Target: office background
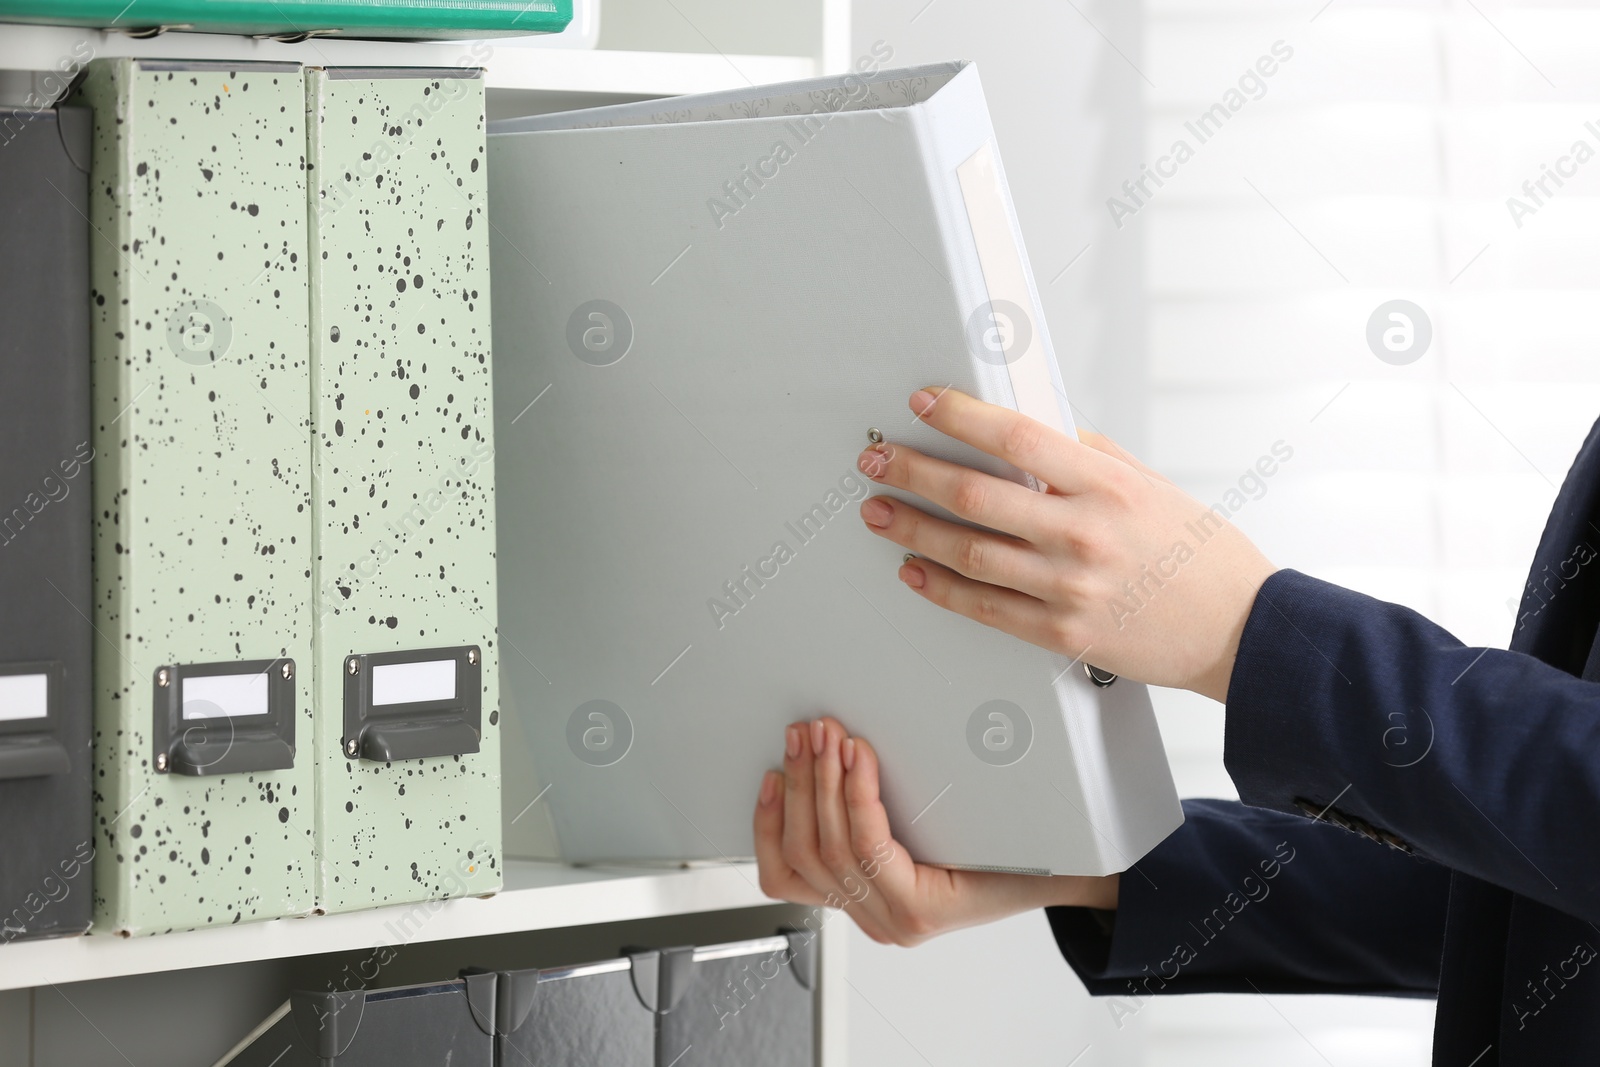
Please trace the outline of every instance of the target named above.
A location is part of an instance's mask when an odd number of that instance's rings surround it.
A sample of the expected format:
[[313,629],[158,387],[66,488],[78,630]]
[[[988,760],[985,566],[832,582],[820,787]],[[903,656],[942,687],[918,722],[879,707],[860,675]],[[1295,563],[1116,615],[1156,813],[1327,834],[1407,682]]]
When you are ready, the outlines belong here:
[[[1272,0],[854,0],[847,43],[810,24],[842,3],[728,5],[727,0],[615,0],[603,46],[702,53],[681,66],[655,58],[551,66],[498,49],[513,82],[490,111],[557,85],[576,104],[578,75],[650,96],[669,70],[726,73],[722,45],[762,81],[811,71],[809,55],[862,56],[884,41],[897,65],[963,57],[979,61],[1036,275],[1080,423],[1109,433],[1209,504],[1233,487],[1247,498],[1234,520],[1277,561],[1419,609],[1472,643],[1503,646],[1543,518],[1576,447],[1600,410],[1594,298],[1600,157],[1573,152],[1579,140],[1600,153],[1600,7],[1591,2]],[[852,1061],[871,1064],[1201,1065],[1250,1063],[1382,1066],[1427,1063],[1431,1003],[1319,997],[1188,997],[1113,1008],[1083,994],[1037,913],[939,939],[914,952],[880,947],[851,932],[843,998]],[[198,969],[90,980],[92,968],[63,962],[78,944],[5,947],[72,975],[60,984],[1,980],[0,1062],[88,1062],[65,1049],[94,1045],[105,1062],[146,1061],[173,1036],[147,1020],[175,1003],[231,1040],[261,1020],[296,974],[292,951],[240,951],[247,929]],[[653,898],[644,905],[563,908],[564,923],[613,923],[586,934],[515,935],[516,958],[588,958],[628,939],[707,943],[771,931],[768,912],[732,921],[713,915],[643,929],[611,914],[670,912]],[[1184,693],[1157,692],[1158,711],[1180,789],[1187,796],[1232,796],[1222,761],[1222,708]],[[1368,346],[1368,319],[1391,300],[1413,301],[1429,319],[1432,343],[1412,363],[1386,363]],[[12,75],[69,53],[9,25],[0,29],[0,88],[26,90]],[[429,940],[408,949],[389,984],[454,967],[454,956]],[[1295,451],[1272,478],[1241,485],[1241,477],[1280,441]],[[349,956],[378,926],[322,919]],[[1156,183],[1143,176],[1182,138],[1194,151]],[[1236,92],[1238,106],[1201,138],[1187,127]],[[722,907],[752,908],[749,885],[715,886]],[[504,910],[557,896],[526,889],[481,905]],[[1268,55],[1275,73],[1240,83]],[[174,947],[167,966],[197,964]],[[710,886],[715,872],[681,876]]]
[[[905,64],[965,55],[979,62],[1033,266],[1076,413],[1211,504],[1279,440],[1295,455],[1256,487],[1234,520],[1275,561],[1417,609],[1472,644],[1504,647],[1544,518],[1577,447],[1600,412],[1600,329],[1592,312],[1600,270],[1600,158],[1562,162],[1580,139],[1600,151],[1600,10],[1588,3],[1203,0],[855,0],[854,52],[886,40]],[[994,1063],[1115,1067],[1254,1063],[1407,1067],[1429,1062],[1432,1002],[1324,997],[1190,997],[1151,1001],[1118,1026],[1106,1002],[1089,1000],[1058,957],[1041,913],[942,938],[909,954],[855,936],[850,947],[850,1039],[853,1061],[894,1066]],[[1158,690],[1156,703],[1180,790],[1185,796],[1235,796],[1222,764],[1222,707],[1198,696]],[[1382,362],[1366,344],[1368,317],[1395,298],[1421,306],[1433,327],[1429,350],[1406,366]],[[1203,142],[1186,129],[1280,41],[1292,51]],[[1159,188],[1149,179],[1137,200],[1122,189],[1182,138],[1195,150]],[[1550,167],[1576,172],[1534,200],[1523,188]]]

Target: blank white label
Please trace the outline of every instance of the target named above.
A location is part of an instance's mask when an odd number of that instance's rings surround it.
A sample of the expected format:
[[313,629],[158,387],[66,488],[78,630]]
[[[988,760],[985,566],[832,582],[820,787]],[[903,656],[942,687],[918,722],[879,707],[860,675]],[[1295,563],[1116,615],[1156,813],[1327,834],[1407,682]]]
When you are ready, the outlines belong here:
[[182,718],[186,720],[261,715],[268,713],[268,679],[265,672],[257,673],[204,676],[185,678],[181,681]]
[[456,661],[452,659],[438,660],[375,666],[372,670],[372,705],[377,706],[428,701],[453,700],[456,696]]
[[[1037,306],[1007,200],[1006,187],[993,141],[989,141],[956,169],[990,301],[1011,303],[1033,316]],[[1066,433],[1076,433],[1063,397],[1058,397],[1048,365],[1049,354],[1043,341],[1044,323],[1032,322],[1026,351],[1012,356],[1007,363],[1017,407],[1022,414]]]
[[0,721],[46,718],[48,712],[48,674],[27,674],[23,675],[0,675]]

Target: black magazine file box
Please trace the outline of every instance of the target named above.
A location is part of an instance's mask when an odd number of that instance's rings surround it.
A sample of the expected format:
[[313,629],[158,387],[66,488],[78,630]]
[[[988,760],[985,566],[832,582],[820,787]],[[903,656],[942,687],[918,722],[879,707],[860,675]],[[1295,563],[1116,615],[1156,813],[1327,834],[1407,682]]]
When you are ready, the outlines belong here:
[[637,969],[629,956],[584,965],[498,972],[496,1031],[496,1063],[502,1065],[536,1064],[541,1067],[649,1067],[654,1063],[658,971],[654,951],[641,954],[643,962]]
[[92,116],[85,108],[0,109],[0,511],[0,723],[0,942],[83,932],[90,924],[92,904],[92,558],[88,206]]
[[[790,931],[771,938],[707,946],[662,949],[658,951],[656,1067],[743,1067],[752,1063],[768,1067],[815,1067],[816,935],[810,931]],[[635,955],[635,970],[645,962]]]
[[218,1063],[216,1067],[443,1067],[494,1067],[492,1029],[495,1015],[496,975],[478,972],[447,981],[375,990],[296,991],[280,1008]]

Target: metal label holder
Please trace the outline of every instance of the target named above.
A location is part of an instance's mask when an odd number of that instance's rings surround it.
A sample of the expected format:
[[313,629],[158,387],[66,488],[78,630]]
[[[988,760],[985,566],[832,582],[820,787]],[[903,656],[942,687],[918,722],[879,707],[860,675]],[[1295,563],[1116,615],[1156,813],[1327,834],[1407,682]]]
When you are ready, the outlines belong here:
[[[478,753],[481,739],[482,655],[478,646],[458,647],[349,655],[344,662],[344,729],[340,744],[346,758],[388,763],[400,760]],[[426,663],[449,660],[455,664],[454,697],[377,705],[373,702],[375,669],[400,664]]]
[[[156,772],[203,776],[293,768],[295,753],[295,663],[291,658],[159,667],[153,674],[153,764]],[[234,675],[264,675],[267,693],[267,711],[261,714],[184,719],[183,683],[187,680]]]

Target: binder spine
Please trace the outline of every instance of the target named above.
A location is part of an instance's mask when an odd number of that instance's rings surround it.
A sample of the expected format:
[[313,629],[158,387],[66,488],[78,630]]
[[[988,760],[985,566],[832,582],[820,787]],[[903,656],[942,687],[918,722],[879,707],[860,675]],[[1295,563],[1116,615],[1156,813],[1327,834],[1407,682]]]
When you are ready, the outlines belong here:
[[[938,215],[939,265],[954,295],[954,304],[963,310],[964,319],[956,328],[965,330],[973,327],[973,317],[989,298],[984,276],[970,253],[973,241],[961,189],[954,170],[945,158],[940,131],[931,110],[941,102],[932,101],[905,110],[923,163],[922,177],[929,187],[930,199]],[[984,358],[969,344],[969,364],[977,381],[983,384],[984,399],[1016,408],[1017,399],[1012,380],[1003,362]],[[1032,476],[1019,472],[1017,480],[1030,484]],[[957,248],[957,241],[967,247]]]

